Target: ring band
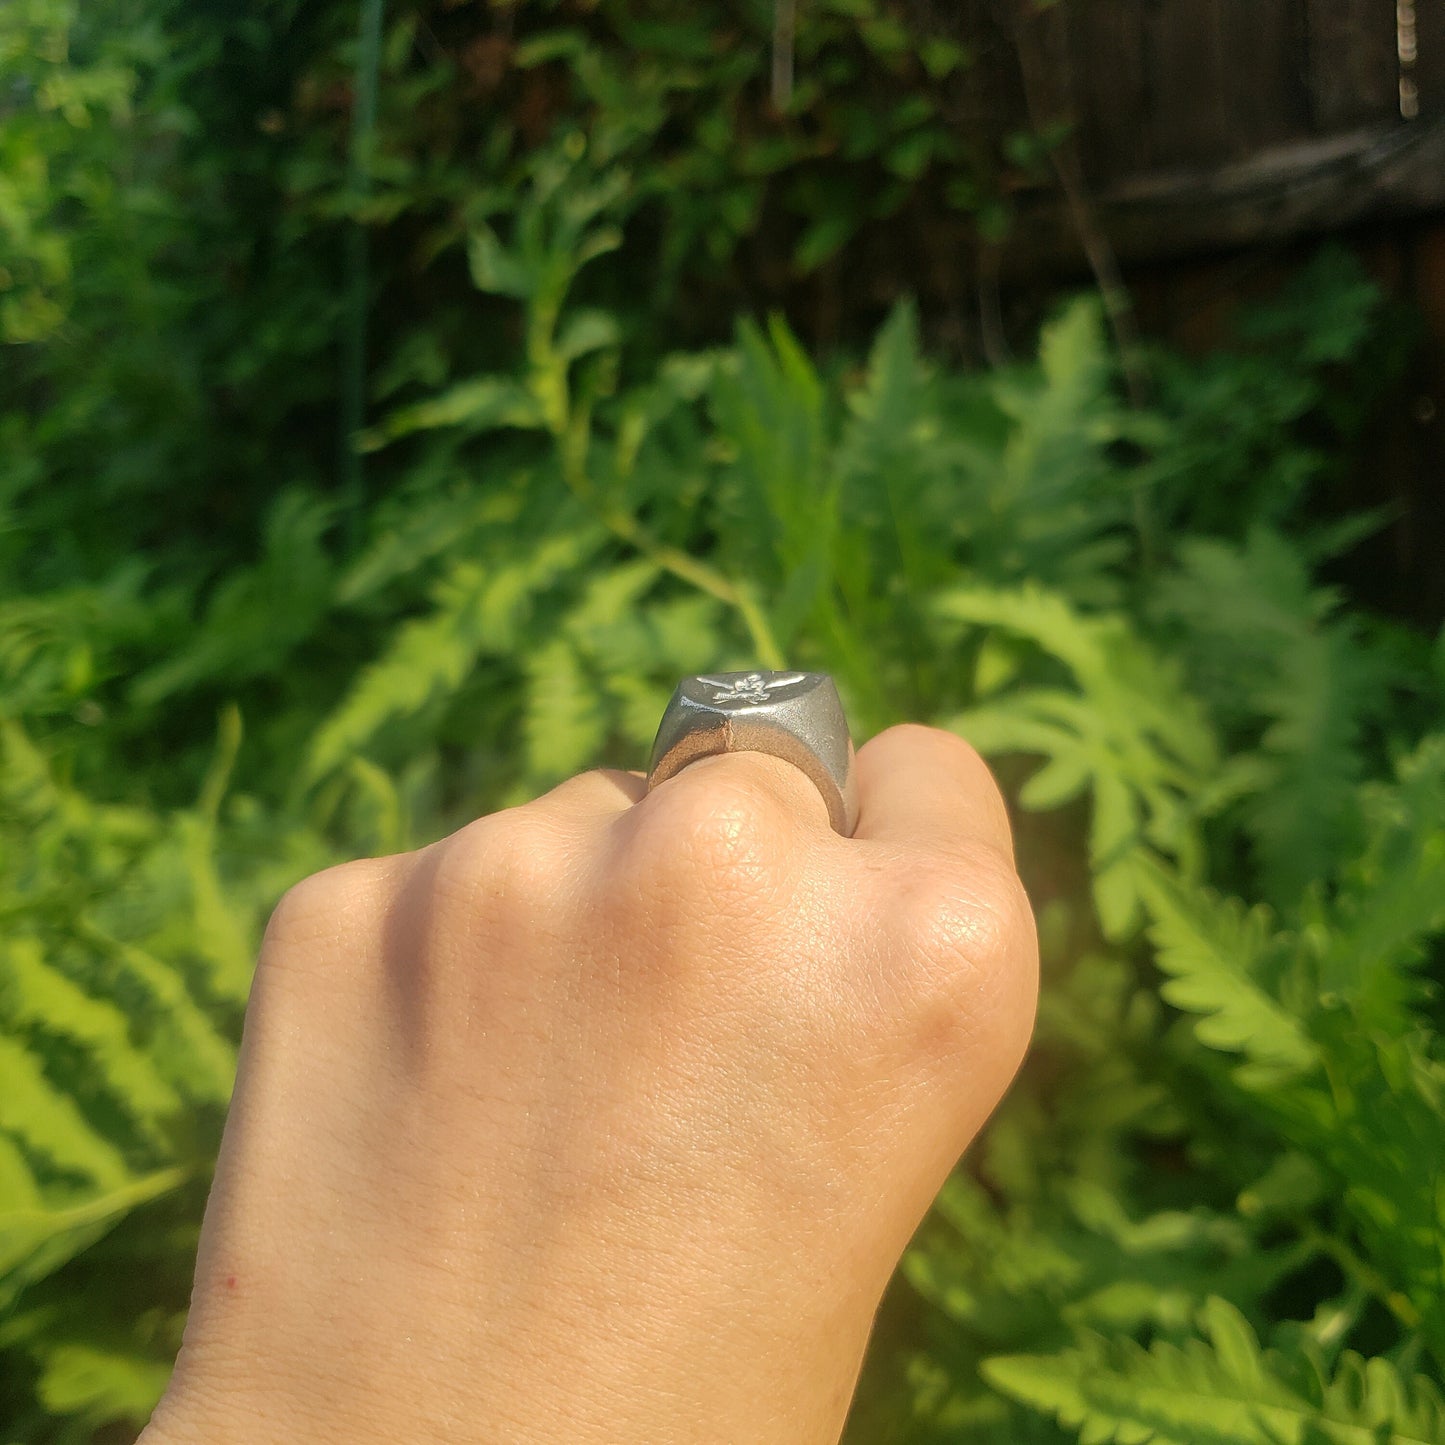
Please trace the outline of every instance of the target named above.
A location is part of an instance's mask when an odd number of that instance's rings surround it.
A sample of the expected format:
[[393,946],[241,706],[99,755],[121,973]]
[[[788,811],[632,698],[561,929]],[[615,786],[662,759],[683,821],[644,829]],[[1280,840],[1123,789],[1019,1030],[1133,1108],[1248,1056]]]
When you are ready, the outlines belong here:
[[850,838],[857,824],[858,806],[853,766],[854,748],[842,704],[832,677],[824,673],[778,672],[735,672],[683,678],[665,709],[653,747],[648,773],[649,791],[701,757],[744,751],[768,753],[795,765],[814,782],[827,805],[833,829]]

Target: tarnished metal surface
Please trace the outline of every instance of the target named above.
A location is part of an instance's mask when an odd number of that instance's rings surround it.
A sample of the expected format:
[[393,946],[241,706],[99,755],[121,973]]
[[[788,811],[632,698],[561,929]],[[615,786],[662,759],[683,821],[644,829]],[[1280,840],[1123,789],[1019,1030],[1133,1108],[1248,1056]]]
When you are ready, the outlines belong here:
[[781,672],[734,672],[684,678],[666,708],[654,744],[648,772],[649,790],[677,774],[691,761],[720,753],[746,751],[769,753],[797,766],[814,782],[827,804],[833,828],[845,836],[851,836],[856,825],[858,809],[853,768],[854,747],[839,695],[830,674]]

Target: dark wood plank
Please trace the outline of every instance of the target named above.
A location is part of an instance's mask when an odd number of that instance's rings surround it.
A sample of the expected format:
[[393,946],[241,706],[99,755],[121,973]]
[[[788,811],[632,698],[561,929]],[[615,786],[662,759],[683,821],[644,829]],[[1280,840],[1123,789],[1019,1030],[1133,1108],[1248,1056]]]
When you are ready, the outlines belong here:
[[[1415,298],[1430,331],[1445,347],[1445,222],[1423,230],[1414,238],[1410,268],[1415,281]],[[1441,397],[1441,421],[1445,425],[1445,397]]]
[[1227,0],[1174,0],[1146,7],[1146,57],[1152,84],[1152,166],[1207,164],[1228,151],[1229,122],[1226,103],[1224,28],[1221,14]]
[[[1127,263],[1207,254],[1302,236],[1336,233],[1361,222],[1438,213],[1445,209],[1445,127],[1401,125],[1397,117],[1381,127],[1264,152],[1242,164],[1220,168],[1186,168],[1135,178],[1095,195],[1098,218],[1120,259]],[[1057,199],[1043,200],[1022,212],[1013,238],[1001,257],[1006,277],[1078,270],[1081,252],[1071,217]]]
[[1310,109],[1306,57],[1304,0],[1226,0],[1220,11],[1224,65],[1222,80],[1229,151],[1215,158],[1221,162],[1245,158],[1261,147],[1303,138],[1310,133]]
[[1416,59],[1414,72],[1420,119],[1445,117],[1445,0],[1415,0],[1414,11],[1416,38]]
[[1145,52],[1144,0],[1085,0],[1068,8],[1074,12],[1070,40],[1079,149],[1086,178],[1093,187],[1144,171],[1150,163],[1150,91]]
[[953,75],[944,89],[946,118],[971,140],[982,139],[986,146],[995,145],[1001,137],[1028,124],[1018,61],[1011,34],[998,23],[992,0],[952,0],[923,24],[915,13],[913,22],[925,33],[942,34],[963,46],[971,58],[969,63]]
[[[1396,39],[1396,8],[1392,0],[1307,0],[1306,23],[1312,117],[1316,131],[1325,134],[1399,117],[1399,73]],[[1417,10],[1443,0],[1416,0]]]
[[1074,60],[1074,28],[1076,17],[1072,6],[1061,4],[1042,10],[1035,19],[1039,51],[1044,64],[1046,83],[1042,99],[1046,113],[1071,121],[1075,118],[1076,78]]

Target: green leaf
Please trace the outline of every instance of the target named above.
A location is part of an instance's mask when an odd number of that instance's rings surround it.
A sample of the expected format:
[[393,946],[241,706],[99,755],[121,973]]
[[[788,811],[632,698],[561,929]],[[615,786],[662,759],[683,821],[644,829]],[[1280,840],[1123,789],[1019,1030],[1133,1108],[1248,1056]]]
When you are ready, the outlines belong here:
[[1301,550],[1279,534],[1257,524],[1241,549],[1220,541],[1192,538],[1182,543],[1180,572],[1160,585],[1160,613],[1185,628],[1180,651],[1194,680],[1227,729],[1240,738],[1257,739],[1258,781],[1240,805],[1270,899],[1286,905],[1295,902],[1310,883],[1327,877],[1333,860],[1353,849],[1359,836],[1355,792],[1363,764],[1361,730],[1389,706],[1392,666],[1363,643],[1352,620],[1337,617],[1338,599],[1332,592],[1313,589]]
[[1371,1025],[1398,1034],[1413,1027],[1412,1006],[1421,1003],[1426,985],[1419,972],[1429,960],[1431,943],[1445,932],[1445,733],[1435,733],[1398,764],[1396,782],[1363,787],[1356,796],[1366,836],[1361,854],[1341,870],[1340,885],[1331,906],[1311,902],[1305,909],[1311,939],[1317,942],[1319,986],[1326,996],[1351,1003]]
[[1345,1355],[1332,1379],[1322,1378],[1314,1361],[1290,1361],[1263,1351],[1243,1315],[1217,1297],[1202,1312],[1203,1337],[1178,1345],[1159,1341],[1147,1351],[1133,1342],[1090,1338],[1080,1347],[1052,1355],[998,1356],[983,1363],[984,1378],[1003,1394],[1050,1415],[1091,1445],[1400,1445],[1441,1445],[1445,1440],[1445,1404],[1437,1388],[1424,1377],[1405,1378],[1387,1360]]
[[1319,1063],[1319,1052],[1300,1021],[1258,981],[1265,956],[1274,944],[1263,909],[1246,913],[1241,906],[1186,889],[1158,865],[1142,864],[1137,878],[1152,921],[1150,932],[1159,966],[1170,978],[1160,991],[1171,1004],[1198,1017],[1194,1032],[1209,1047],[1243,1055],[1252,1067],[1251,1078],[1281,1080],[1309,1071]]
[[21,937],[0,945],[0,1015],[11,1028],[22,1028],[65,1039],[80,1050],[96,1082],[105,1088],[114,1103],[154,1140],[158,1124],[181,1108],[180,1096],[160,1075],[147,1055],[132,1039],[132,1022],[110,998],[88,994],[66,975],[46,962],[38,939]]
[[1217,764],[1213,737],[1192,698],[1183,689],[1175,666],[1155,653],[1117,615],[1094,617],[1076,610],[1063,598],[1033,586],[1020,589],[946,588],[934,595],[933,616],[1025,640],[1068,670],[1075,689],[1035,686],[993,692],[989,701],[944,721],[987,753],[1040,753],[1048,760],[1043,782],[1020,797],[1027,805],[1050,805],[1077,792],[1086,778],[1094,794],[1089,847],[1097,909],[1108,938],[1126,938],[1138,925],[1140,898],[1136,859],[1149,849],[1171,854],[1192,869],[1201,853],[1195,802]]
[[101,1188],[114,1188],[127,1179],[128,1171],[120,1151],[87,1120],[72,1097],[48,1078],[38,1057],[18,1039],[0,1033],[0,1072],[7,1084],[0,1092],[0,1127],[56,1169],[72,1173]]
[[936,80],[943,79],[960,67],[970,62],[970,53],[964,46],[943,37],[934,36],[923,40],[919,47],[919,58],[932,79]]
[[271,674],[285,663],[296,646],[313,631],[329,604],[334,569],[324,543],[336,513],[333,501],[302,490],[284,490],[267,513],[260,558],[253,566],[233,568],[208,600],[202,620],[166,658],[141,672],[130,686],[130,702],[146,709],[201,685],[222,683],[228,689],[247,679]]
[[171,1363],[78,1342],[61,1344],[39,1351],[42,1366],[36,1392],[47,1409],[58,1415],[84,1415],[106,1422],[119,1416],[139,1423],[147,1420],[166,1387],[172,1371]]
[[529,554],[485,565],[471,560],[456,561],[434,591],[432,614],[405,622],[392,634],[382,655],[361,671],[347,696],[315,732],[303,773],[312,782],[341,765],[352,753],[364,750],[385,726],[445,703],[459,690],[482,655],[504,655],[514,646],[533,599],[570,575],[601,544],[603,533],[592,525],[546,537]]
[[860,219],[852,213],[833,213],[812,221],[805,230],[794,248],[793,263],[797,271],[803,274],[811,273],[835,255],[856,234]]
[[207,981],[217,997],[236,1005],[244,1005],[249,995],[258,940],[252,936],[251,921],[243,916],[227,893],[216,860],[217,829],[210,820],[192,815],[180,817],[175,825],[190,884],[193,909],[193,939],[196,949],[209,965]]
[[527,430],[541,429],[545,422],[538,402],[527,388],[509,377],[479,376],[457,383],[435,397],[395,410],[362,440],[366,450],[375,450],[400,437],[420,431],[456,427],[472,433],[509,428]]
[[469,480],[446,486],[434,478],[431,487],[410,489],[378,506],[371,542],[339,579],[335,597],[341,604],[353,604],[368,598],[399,579],[409,579],[439,560],[469,549],[479,534],[489,535],[498,527],[514,526],[522,511],[524,498],[516,488],[490,489]]
[[493,229],[485,224],[479,224],[468,240],[467,254],[473,283],[480,290],[521,300],[527,299],[533,292],[534,282],[525,263],[505,248]]
[[750,323],[740,325],[738,353],[715,374],[711,401],[717,427],[734,458],[722,504],[755,566],[775,576],[790,573],[835,526],[834,490],[825,474],[826,438],[823,385],[815,370],[781,320],[774,319],[766,335]]
[[599,705],[599,690],[584,672],[572,643],[564,636],[556,636],[532,650],[526,660],[527,688],[523,727],[529,772],[534,779],[552,783],[592,764],[606,734],[606,718]]
[[78,933],[99,955],[114,986],[135,989],[154,1012],[150,1037],[150,1056],[165,1079],[192,1102],[225,1105],[230,1099],[236,1064],[236,1047],[191,995],[180,971],[144,948],[115,937],[87,917],[77,920]]
[[563,322],[555,345],[558,356],[568,363],[590,352],[616,346],[620,339],[620,329],[616,318],[609,313],[594,309],[580,309],[570,313]]
[[101,1237],[134,1209],[178,1188],[192,1176],[189,1170],[177,1167],[160,1170],[134,1178],[74,1203],[46,1204],[32,1182],[25,1192],[8,1193],[7,1184],[14,1184],[17,1153],[10,1141],[0,1134],[0,1310],[8,1309],[24,1288],[54,1272]]

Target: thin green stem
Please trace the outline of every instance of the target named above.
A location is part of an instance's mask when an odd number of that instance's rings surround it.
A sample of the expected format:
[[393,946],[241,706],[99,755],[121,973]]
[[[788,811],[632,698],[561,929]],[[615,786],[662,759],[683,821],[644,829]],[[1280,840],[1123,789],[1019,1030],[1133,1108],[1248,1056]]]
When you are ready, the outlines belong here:
[[1421,1319],[1419,1311],[1410,1299],[1393,1286],[1383,1274],[1353,1251],[1348,1245],[1311,1224],[1306,1226],[1303,1236],[1312,1246],[1335,1261],[1346,1276],[1381,1302],[1409,1329],[1419,1328]]
[[629,512],[597,509],[597,515],[610,532],[666,571],[736,610],[747,628],[760,664],[771,670],[782,670],[787,664],[762,606],[746,586],[729,581],[724,575],[680,550],[657,541]]
[[717,570],[682,551],[656,540],[628,510],[601,505],[586,464],[591,425],[590,410],[573,406],[565,362],[552,350],[550,326],[545,332],[534,331],[534,386],[539,394],[558,455],[565,484],[618,539],[625,542],[661,568],[737,611],[749,633],[759,663],[770,670],[782,670],[787,664],[762,604],[744,584],[731,582]]

